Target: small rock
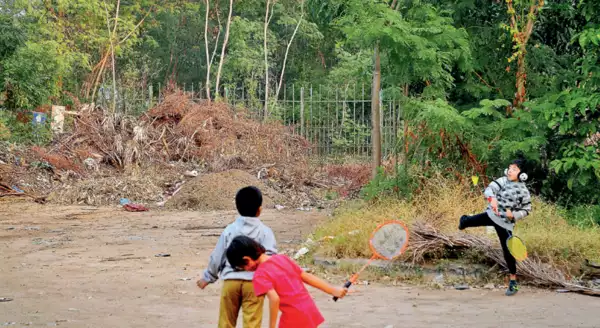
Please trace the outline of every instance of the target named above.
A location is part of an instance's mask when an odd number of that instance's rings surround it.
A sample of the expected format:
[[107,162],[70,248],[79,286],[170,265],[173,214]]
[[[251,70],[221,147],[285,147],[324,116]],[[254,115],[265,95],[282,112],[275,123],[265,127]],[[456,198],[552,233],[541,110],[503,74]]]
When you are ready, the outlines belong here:
[[79,310],[80,309],[73,308],[69,308],[68,311],[74,312],[78,312]]
[[359,230],[354,230],[347,233],[350,235],[355,235],[359,233],[361,231]]
[[489,283],[487,284],[482,288],[492,290],[496,288],[494,284],[493,283]]
[[24,230],[35,231],[39,231],[40,229],[40,227],[32,226],[34,227],[25,227]]
[[275,208],[280,211],[284,209],[285,207],[281,205],[275,205]]
[[152,226],[152,229],[158,229],[158,226],[154,225],[156,226]]
[[296,260],[307,254],[309,251],[309,249],[305,247],[303,247],[294,255],[294,259],[296,259]]
[[194,170],[190,171],[186,171],[184,172],[184,176],[189,177],[197,177],[199,175],[198,171]]
[[185,277],[183,278],[179,278],[179,280],[184,281],[188,281],[192,279],[190,278]]
[[9,227],[5,230],[10,230],[8,231],[12,230],[15,230],[15,227]]
[[155,257],[170,257],[171,255],[167,253],[162,253],[155,255]]
[[5,297],[1,297],[0,300],[0,302],[9,302],[14,300],[11,298]]
[[455,289],[460,290],[466,290],[470,288],[468,285],[464,284],[462,285],[457,285],[456,284]]
[[394,326],[392,325],[388,325],[383,328],[394,328]]
[[179,293],[184,295],[188,293],[187,291],[179,291]]
[[441,272],[440,274],[436,275],[434,279],[434,282],[438,284],[443,284],[445,281],[444,276]]

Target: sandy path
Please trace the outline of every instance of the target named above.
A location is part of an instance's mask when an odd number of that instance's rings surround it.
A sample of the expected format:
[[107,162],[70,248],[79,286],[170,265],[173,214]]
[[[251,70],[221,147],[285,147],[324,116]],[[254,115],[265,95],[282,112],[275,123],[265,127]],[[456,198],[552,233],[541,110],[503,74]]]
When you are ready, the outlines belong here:
[[[202,291],[194,285],[221,230],[235,216],[234,212],[203,213],[187,212],[163,212],[129,213],[109,208],[63,207],[0,203],[0,297],[14,298],[12,302],[0,302],[0,326],[15,322],[14,326],[115,327],[215,327],[218,309],[219,283]],[[410,287],[358,286],[358,293],[336,303],[320,292],[312,292],[327,321],[323,327],[481,327],[600,327],[600,300],[584,296],[546,292],[525,288],[519,296],[512,298],[504,297],[501,291],[433,291]],[[292,248],[325,215],[319,213],[267,211],[262,218],[276,233],[280,250]],[[170,253],[170,257],[154,257],[160,253]]]

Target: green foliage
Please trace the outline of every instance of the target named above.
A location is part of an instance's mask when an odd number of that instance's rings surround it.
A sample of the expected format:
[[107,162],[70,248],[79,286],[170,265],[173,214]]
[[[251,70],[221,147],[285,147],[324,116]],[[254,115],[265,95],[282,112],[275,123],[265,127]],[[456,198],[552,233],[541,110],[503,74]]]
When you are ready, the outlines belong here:
[[579,205],[567,210],[563,210],[564,214],[563,215],[570,224],[578,227],[583,229],[586,228],[591,228],[595,227],[600,224],[600,205],[591,206],[589,205]]
[[60,81],[62,76],[66,73],[69,63],[64,61],[60,56],[57,43],[53,41],[48,41],[39,43],[28,42],[25,46],[18,49],[13,56],[4,61],[4,84],[6,88],[12,95],[9,104],[9,108],[23,108],[32,109],[42,104],[49,103],[51,97],[59,96],[60,92]]
[[43,145],[49,143],[52,138],[52,133],[48,122],[41,126],[34,127],[30,122],[24,123],[18,121],[15,113],[4,110],[0,110],[0,141],[6,141],[14,143],[25,144],[31,145],[32,144]]
[[399,165],[395,167],[395,174],[387,174],[382,167],[378,168],[377,174],[361,191],[361,197],[367,200],[371,201],[388,196],[396,196],[401,199],[410,200],[414,192],[418,186],[418,182],[414,174],[410,174],[406,167]]

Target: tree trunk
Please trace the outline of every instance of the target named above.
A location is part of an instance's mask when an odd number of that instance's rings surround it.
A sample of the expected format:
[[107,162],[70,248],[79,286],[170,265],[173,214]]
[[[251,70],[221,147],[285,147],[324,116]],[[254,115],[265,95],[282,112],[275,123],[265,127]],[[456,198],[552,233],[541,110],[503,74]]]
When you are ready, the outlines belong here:
[[275,99],[277,100],[281,89],[287,60],[290,47],[298,30],[303,18],[304,13],[303,6],[303,2],[302,5],[302,13],[300,17],[293,33],[287,45],[287,46],[284,58],[278,86],[277,85],[277,90]]
[[[516,91],[515,98],[512,106],[516,109],[521,108],[523,104],[526,100],[526,76],[525,57],[525,53],[518,55],[517,65],[516,82]],[[525,51],[525,49],[522,50]]]
[[270,0],[267,0],[266,5],[265,17],[264,24],[264,51],[265,73],[265,90],[264,109],[263,120],[266,121],[268,117],[268,109],[269,87],[269,72],[267,46],[267,35],[269,19]]
[[[228,41],[231,21],[233,4],[233,0],[230,0],[229,12],[225,35],[224,40],[222,47],[221,56],[220,60],[216,79],[215,90],[215,98],[219,97],[219,87],[221,72],[225,57],[225,52]],[[217,38],[217,42],[218,44],[218,40]]]
[[209,4],[209,0],[206,0],[205,28],[204,34],[205,40],[206,63],[207,64],[206,85],[206,94],[207,98],[210,102],[211,99],[210,94],[211,87],[210,89],[210,73],[211,65],[209,53],[208,40],[208,31],[209,13],[210,9]]
[[381,74],[379,44],[376,44],[374,51],[374,65],[372,89],[372,99],[371,103],[372,113],[372,169],[373,169],[372,174],[374,178],[377,174],[377,170],[381,165],[381,137],[380,114],[380,99],[379,95]]

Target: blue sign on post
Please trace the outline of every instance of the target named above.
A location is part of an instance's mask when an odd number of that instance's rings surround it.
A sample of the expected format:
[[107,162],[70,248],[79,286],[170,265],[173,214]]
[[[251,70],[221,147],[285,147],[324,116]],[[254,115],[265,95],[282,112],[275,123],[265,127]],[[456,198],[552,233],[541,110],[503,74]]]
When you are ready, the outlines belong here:
[[45,125],[47,118],[47,114],[39,112],[32,112],[33,116],[32,120],[32,124],[34,129],[33,133],[38,143],[41,141],[41,137],[40,132],[41,128]]
[[47,114],[39,112],[32,112],[33,116],[32,123],[34,126],[40,125],[44,125],[46,122],[47,118]]

